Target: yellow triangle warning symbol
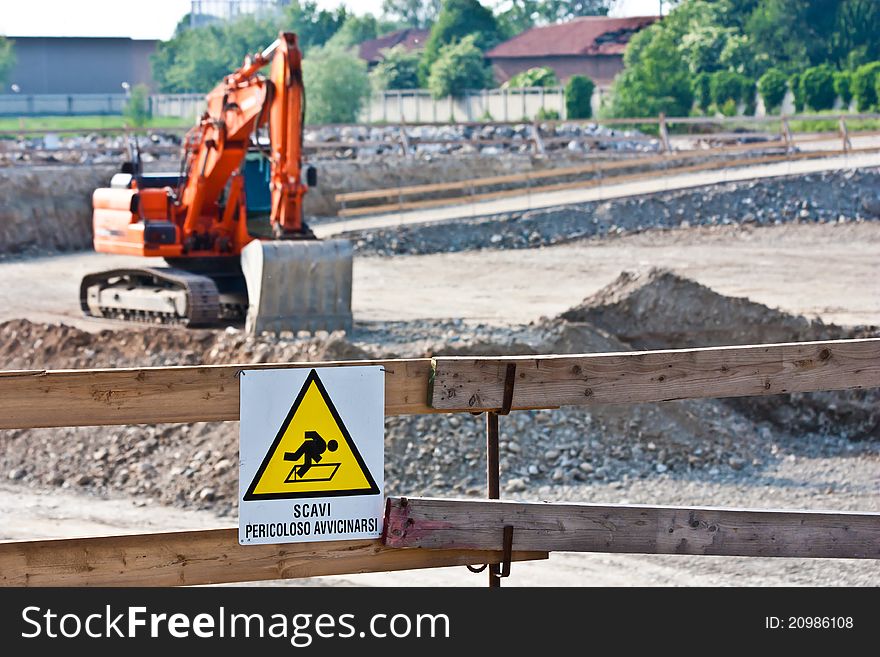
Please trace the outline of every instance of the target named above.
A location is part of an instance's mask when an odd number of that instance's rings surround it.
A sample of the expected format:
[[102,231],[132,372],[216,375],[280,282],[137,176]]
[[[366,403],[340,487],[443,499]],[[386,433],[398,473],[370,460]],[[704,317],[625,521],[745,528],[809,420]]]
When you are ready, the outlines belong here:
[[319,377],[313,369],[309,374],[245,494],[244,501],[379,494],[378,487]]

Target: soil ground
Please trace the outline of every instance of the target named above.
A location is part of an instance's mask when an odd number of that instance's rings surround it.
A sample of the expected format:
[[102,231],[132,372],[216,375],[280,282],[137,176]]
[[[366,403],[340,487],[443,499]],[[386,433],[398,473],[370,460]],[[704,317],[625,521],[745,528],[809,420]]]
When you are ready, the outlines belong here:
[[[726,295],[743,296],[782,310],[841,324],[880,324],[880,266],[876,257],[880,223],[864,223],[675,229],[534,249],[357,259],[355,270],[355,316],[361,327],[383,323],[457,318],[497,326],[515,326],[564,312],[616,279],[622,270],[664,266]],[[880,511],[880,451],[876,438],[855,442],[837,440],[829,453],[773,435],[782,456],[743,470],[702,470],[697,473],[657,470],[657,475],[559,484],[504,494],[525,499]],[[880,585],[880,569],[871,561],[660,557],[654,556],[557,554],[548,561],[515,565],[509,585]],[[153,531],[230,525],[230,517],[216,517],[213,512],[182,509],[135,497],[85,495],[66,484],[54,488],[24,487],[11,476],[0,485],[0,540]],[[74,324],[88,330],[120,328],[120,324],[81,319],[77,305],[77,283],[82,273],[123,264],[127,259],[81,253],[0,262],[0,321],[17,318]],[[458,569],[318,578],[299,583],[307,585],[484,585],[485,578]]]
[[[844,325],[880,324],[880,222],[839,224],[802,224],[765,227],[733,226],[691,228],[641,233],[527,250],[499,250],[413,256],[358,258],[355,263],[354,312],[357,323],[456,318],[499,325],[528,323],[542,316],[555,316],[612,282],[624,270],[665,267],[729,296],[740,296],[793,313]],[[87,331],[120,326],[115,323],[82,319],[77,301],[79,280],[84,273],[124,266],[147,266],[152,260],[82,252],[0,262],[0,289],[0,321],[19,318],[73,324]]]

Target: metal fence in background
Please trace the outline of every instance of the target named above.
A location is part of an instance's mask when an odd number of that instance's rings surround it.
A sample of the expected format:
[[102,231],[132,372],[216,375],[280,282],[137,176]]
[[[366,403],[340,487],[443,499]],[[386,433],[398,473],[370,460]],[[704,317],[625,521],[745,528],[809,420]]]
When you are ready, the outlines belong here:
[[[435,99],[425,90],[386,91],[373,95],[361,113],[360,120],[367,123],[384,122],[396,123],[431,122],[447,122],[489,120],[508,121],[533,120],[541,116],[565,118],[565,106],[563,88],[549,88],[497,89],[472,91],[459,98]],[[0,116],[95,115],[117,115],[122,113],[127,101],[126,94],[90,94],[44,95],[0,94]],[[205,110],[205,95],[200,93],[154,94],[149,97],[150,110],[153,116],[194,119]],[[593,100],[598,109],[598,93]]]
[[156,117],[177,117],[189,119],[194,119],[203,113],[206,107],[205,94],[199,93],[182,93],[178,94],[155,94],[150,97],[152,115]]
[[14,94],[0,94],[0,116],[32,116],[65,115],[71,116],[84,115],[118,115],[122,113],[127,101],[127,96],[123,94],[40,94],[36,95]]
[[460,97],[433,98],[429,92],[423,89],[403,90],[392,90],[373,95],[359,117],[364,123],[385,122],[398,123],[479,121],[484,120],[512,121],[537,119],[540,111],[558,118],[565,118],[564,92],[562,87],[542,88],[530,88],[473,90]]

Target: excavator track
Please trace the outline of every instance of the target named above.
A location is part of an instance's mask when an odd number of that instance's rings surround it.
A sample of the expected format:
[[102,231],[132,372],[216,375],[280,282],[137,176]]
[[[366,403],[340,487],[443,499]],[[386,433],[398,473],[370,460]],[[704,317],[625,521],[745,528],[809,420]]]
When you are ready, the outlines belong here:
[[81,308],[86,315],[100,318],[183,326],[203,326],[215,324],[228,311],[222,306],[216,284],[211,278],[178,269],[168,268],[134,268],[130,269],[116,269],[86,275],[82,281],[80,291]]

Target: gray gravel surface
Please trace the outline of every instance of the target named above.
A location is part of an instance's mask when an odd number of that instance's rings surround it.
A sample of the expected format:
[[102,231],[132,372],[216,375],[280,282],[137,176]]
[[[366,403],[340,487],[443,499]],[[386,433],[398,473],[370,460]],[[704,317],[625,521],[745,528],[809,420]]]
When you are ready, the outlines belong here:
[[788,223],[821,223],[875,220],[880,218],[880,170],[866,169],[822,173],[739,182],[646,195],[464,220],[358,231],[347,234],[355,241],[357,253],[366,255],[419,254],[485,249],[519,249],[563,243],[573,240],[676,227],[748,224],[761,226]]
[[[639,482],[671,477],[696,484],[736,484],[830,491],[846,496],[855,484],[844,477],[811,470],[813,462],[827,466],[836,456],[858,464],[878,456],[878,398],[873,391],[782,396],[756,400],[695,400],[663,404],[589,407],[514,413],[504,419],[501,446],[504,494],[553,499],[591,499],[590,487],[597,483],[625,491]],[[826,336],[874,335],[871,328],[845,329],[786,315],[758,304],[721,296],[702,286],[660,270],[637,276],[629,274],[561,317],[518,327],[419,322],[359,327],[350,339],[341,334],[287,334],[249,338],[236,329],[217,331],[125,329],[88,333],[71,327],[36,324],[21,320],[0,324],[0,358],[7,369],[244,362],[313,361],[398,356],[608,352],[643,346],[644,336],[620,329],[652,319],[651,338],[653,347],[750,341],[747,328],[774,326],[779,339],[813,339]],[[237,495],[237,424],[231,423],[11,431],[0,433],[0,470],[11,483],[87,490],[102,495],[125,494],[145,500],[234,514]],[[386,491],[393,494],[482,495],[485,465],[483,419],[469,415],[391,417],[386,420]],[[805,464],[798,482],[790,482],[776,473],[793,458]],[[738,328],[728,335],[718,329],[718,318]],[[690,321],[676,330],[677,318],[689,315]]]

